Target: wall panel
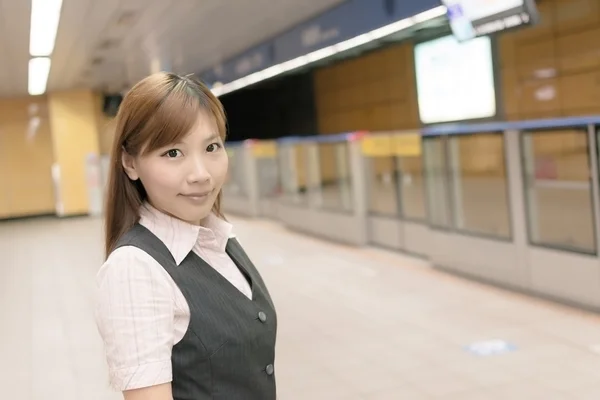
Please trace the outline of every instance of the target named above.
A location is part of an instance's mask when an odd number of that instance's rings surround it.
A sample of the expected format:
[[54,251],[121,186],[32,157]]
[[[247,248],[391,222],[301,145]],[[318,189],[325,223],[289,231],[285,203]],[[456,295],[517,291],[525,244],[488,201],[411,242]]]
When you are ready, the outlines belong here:
[[100,142],[98,132],[97,100],[94,93],[89,90],[75,90],[77,91],[56,92],[48,95],[48,103],[52,133],[52,138],[55,162],[60,167],[60,204],[59,215],[74,215],[87,214],[90,209],[90,200],[88,188],[86,165],[88,157],[95,157],[99,155]]
[[385,130],[415,128],[419,126],[416,93],[414,87],[413,47],[411,43],[404,43],[365,54],[357,58],[346,60],[320,69],[315,72],[314,87],[319,133],[328,134],[354,130]]
[[50,213],[54,213],[54,194],[51,170],[53,159],[53,151],[47,105],[47,98],[43,97],[1,100],[0,104],[0,218],[11,218]]
[[538,2],[542,21],[536,26],[500,35],[499,42],[503,100],[508,120],[546,117],[560,117],[593,114],[600,114],[600,77],[598,73],[600,66],[600,0],[546,0]]

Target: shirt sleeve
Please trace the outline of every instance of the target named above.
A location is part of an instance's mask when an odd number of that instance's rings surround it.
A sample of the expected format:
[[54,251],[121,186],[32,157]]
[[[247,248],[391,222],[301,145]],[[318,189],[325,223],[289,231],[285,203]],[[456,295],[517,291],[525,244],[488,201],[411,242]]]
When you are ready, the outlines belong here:
[[112,253],[97,275],[96,320],[99,332],[104,343],[111,387],[121,391],[135,389],[171,382],[172,378],[171,355],[174,339],[174,307],[173,294],[162,268],[151,256],[136,247],[129,246],[118,249]]

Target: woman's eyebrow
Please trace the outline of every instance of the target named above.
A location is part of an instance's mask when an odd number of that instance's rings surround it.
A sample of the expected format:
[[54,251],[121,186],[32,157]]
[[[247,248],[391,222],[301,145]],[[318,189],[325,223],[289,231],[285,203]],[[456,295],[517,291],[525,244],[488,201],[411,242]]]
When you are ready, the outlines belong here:
[[220,135],[218,133],[214,133],[209,136],[209,137],[205,139],[205,142],[210,142],[215,140],[220,139]]

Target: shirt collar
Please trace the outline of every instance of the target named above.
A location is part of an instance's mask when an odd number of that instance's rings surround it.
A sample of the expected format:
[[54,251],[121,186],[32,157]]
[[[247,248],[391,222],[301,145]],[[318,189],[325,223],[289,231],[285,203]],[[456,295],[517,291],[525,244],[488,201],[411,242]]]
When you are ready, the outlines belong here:
[[178,266],[192,250],[197,246],[201,248],[224,252],[229,238],[235,237],[232,232],[232,225],[212,213],[202,221],[202,226],[194,225],[166,214],[156,209],[148,203],[144,203],[140,209],[140,224],[149,230],[163,242],[172,255]]

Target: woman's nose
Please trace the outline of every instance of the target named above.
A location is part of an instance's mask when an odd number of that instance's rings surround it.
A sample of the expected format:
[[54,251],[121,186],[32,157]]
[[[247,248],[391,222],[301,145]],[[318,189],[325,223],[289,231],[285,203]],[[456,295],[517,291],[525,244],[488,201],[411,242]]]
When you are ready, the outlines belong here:
[[201,158],[192,160],[188,174],[188,182],[192,183],[197,182],[202,182],[206,181],[210,179],[210,174],[205,164]]

